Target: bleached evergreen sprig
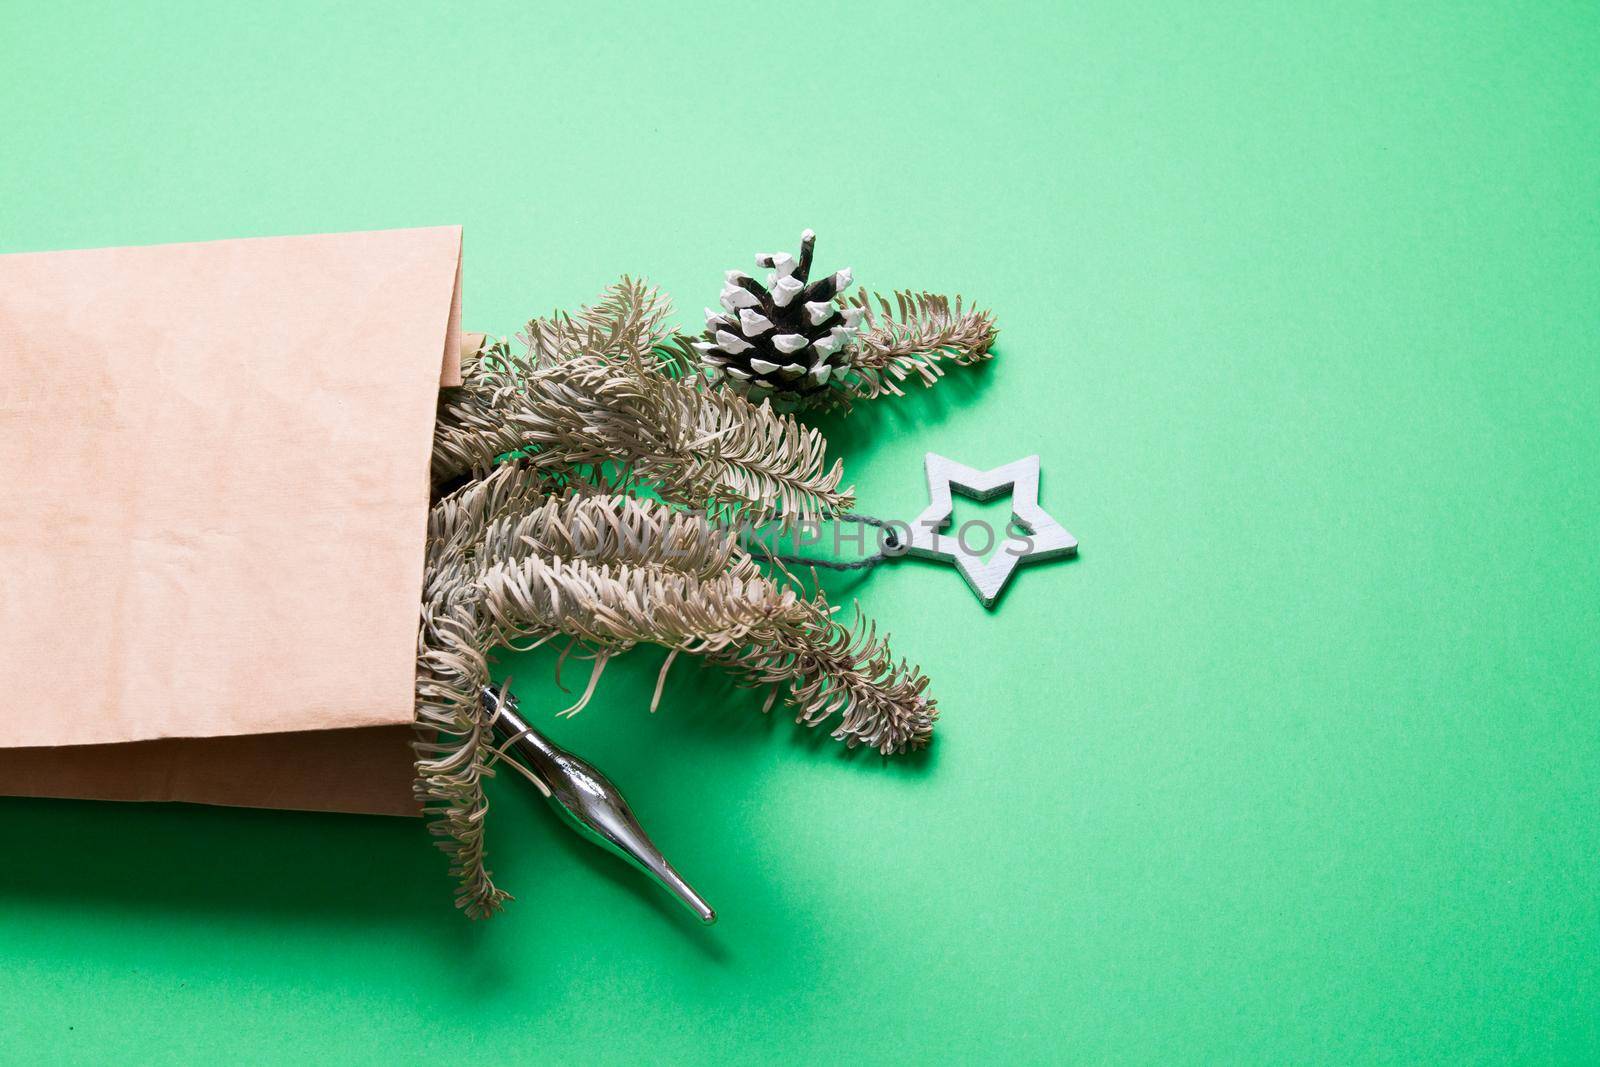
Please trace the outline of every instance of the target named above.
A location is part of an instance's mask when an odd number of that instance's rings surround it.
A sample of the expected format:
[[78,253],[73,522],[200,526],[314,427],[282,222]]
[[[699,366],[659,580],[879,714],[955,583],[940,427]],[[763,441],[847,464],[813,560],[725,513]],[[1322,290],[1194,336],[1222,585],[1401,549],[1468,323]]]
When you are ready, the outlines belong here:
[[667,499],[722,515],[737,513],[753,518],[830,515],[853,505],[852,489],[842,486],[842,464],[828,463],[822,434],[771,408],[708,389],[699,375],[686,373],[681,354],[668,345],[670,331],[661,323],[670,307],[658,291],[624,277],[595,306],[530,322],[521,337],[521,352],[500,341],[463,362],[464,386],[442,392],[433,453],[433,481],[441,485],[468,474],[483,476],[506,454],[521,454],[560,487],[610,471],[612,488],[643,480]]
[[[854,502],[820,432],[708,380],[667,320],[671,308],[659,291],[625,277],[593,306],[530,321],[514,346],[497,341],[464,361],[462,387],[442,391],[432,458],[436,500],[430,512],[417,666],[416,790],[458,882],[458,905],[476,918],[495,914],[509,895],[495,885],[487,865],[485,783],[499,758],[480,693],[489,682],[488,654],[499,646],[529,647],[556,638],[575,643],[594,664],[587,690],[569,713],[587,704],[608,661],[643,643],[706,659],[790,706],[801,724],[829,725],[835,739],[892,754],[927,745],[938,711],[920,669],[895,658],[873,624],[859,617],[847,626],[820,593],[806,594],[786,572],[770,573],[743,547],[727,521],[795,520],[846,511]],[[791,279],[802,274],[798,260],[790,272],[774,258],[774,272]],[[889,370],[905,353],[890,352],[880,367]]]
[[930,387],[945,374],[945,362],[961,367],[993,358],[991,348],[998,334],[991,312],[963,307],[962,297],[949,298],[925,292],[895,291],[893,306],[886,297],[861,290],[845,302],[862,313],[863,328],[852,351],[849,385],[854,395],[869,399],[885,394],[904,395],[899,385],[913,375]]
[[539,468],[517,459],[454,491],[431,509],[417,685],[417,792],[459,883],[458,904],[476,918],[494,914],[508,896],[495,885],[486,863],[484,779],[492,775],[495,755],[487,714],[477,696],[489,682],[487,655],[492,648],[564,637],[579,641],[595,662],[588,688],[569,714],[586,705],[608,660],[644,642],[702,657],[729,670],[746,685],[770,687],[810,726],[833,722],[832,735],[850,746],[866,744],[887,755],[922,746],[929,741],[937,711],[920,670],[894,659],[873,626],[843,626],[820,594],[808,597],[782,577],[767,575],[731,533],[662,501],[611,495],[551,494]]

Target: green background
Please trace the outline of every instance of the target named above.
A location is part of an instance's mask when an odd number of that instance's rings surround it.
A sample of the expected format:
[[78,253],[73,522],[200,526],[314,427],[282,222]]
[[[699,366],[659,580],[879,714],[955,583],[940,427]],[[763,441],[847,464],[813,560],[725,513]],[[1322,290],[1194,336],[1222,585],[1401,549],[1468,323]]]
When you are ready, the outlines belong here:
[[[995,364],[924,394],[862,410],[832,435],[866,511],[909,516],[922,506],[925,449],[983,468],[1040,453],[1043,504],[1082,540],[1082,558],[1022,569],[996,612],[984,612],[952,568],[907,561],[844,584],[933,677],[943,716],[934,747],[918,759],[852,755],[688,662],[675,665],[659,712],[646,712],[659,654],[616,663],[582,716],[562,721],[548,657],[506,661],[537,720],[610,773],[722,922],[702,930],[623,868],[570,836],[517,781],[496,781],[491,845],[496,874],[520,899],[493,924],[472,925],[453,911],[443,861],[412,821],[4,799],[7,858],[0,867],[0,1041],[9,1060],[816,1062],[1592,1062],[1600,1059],[1600,12],[1593,4],[1111,5],[892,4],[154,6],[9,3],[0,12],[0,251],[464,223],[467,325],[509,334],[530,314],[586,300],[621,272],[643,273],[675,295],[687,325],[715,298],[723,271],[817,229],[820,259],[872,286],[962,291],[995,308],[1004,329]],[[963,503],[958,520],[1004,510]]]

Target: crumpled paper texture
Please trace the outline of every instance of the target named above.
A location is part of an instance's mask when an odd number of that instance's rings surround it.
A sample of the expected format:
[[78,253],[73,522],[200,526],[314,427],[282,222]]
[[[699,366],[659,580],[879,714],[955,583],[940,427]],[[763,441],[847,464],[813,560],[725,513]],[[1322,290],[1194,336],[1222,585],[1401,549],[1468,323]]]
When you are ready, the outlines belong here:
[[0,793],[172,801],[414,814],[409,747],[430,451],[439,385],[460,382],[460,227],[434,228],[0,256],[0,703]]

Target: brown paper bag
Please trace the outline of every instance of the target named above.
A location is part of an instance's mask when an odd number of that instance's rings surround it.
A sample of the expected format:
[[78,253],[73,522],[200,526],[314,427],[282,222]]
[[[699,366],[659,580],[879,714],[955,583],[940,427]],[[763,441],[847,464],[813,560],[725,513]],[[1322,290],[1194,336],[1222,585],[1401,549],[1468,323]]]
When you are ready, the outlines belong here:
[[0,256],[0,737],[0,793],[415,815],[410,742],[430,446],[439,385],[460,382],[460,228],[438,228]]

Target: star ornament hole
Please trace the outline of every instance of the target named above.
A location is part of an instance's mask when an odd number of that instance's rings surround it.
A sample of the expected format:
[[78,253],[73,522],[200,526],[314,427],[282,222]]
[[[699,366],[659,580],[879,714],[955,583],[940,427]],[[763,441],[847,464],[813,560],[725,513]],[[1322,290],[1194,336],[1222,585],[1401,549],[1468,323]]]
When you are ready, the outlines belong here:
[[[907,551],[909,555],[952,562],[985,606],[992,608],[1019,564],[1076,555],[1078,540],[1038,505],[1040,460],[1036,454],[988,471],[980,471],[931,452],[924,457],[931,503],[912,523]],[[952,494],[956,492],[979,501],[989,501],[1009,491],[1011,495],[1011,520],[1004,540],[991,527],[974,535],[971,522],[952,530],[954,505]]]
[[958,484],[952,483],[953,512],[938,532],[955,538],[959,547],[966,553],[987,563],[996,553],[1005,550],[1024,553],[1030,547],[1032,530],[1016,516],[1013,510],[1009,485],[989,495],[987,500],[981,500]]

